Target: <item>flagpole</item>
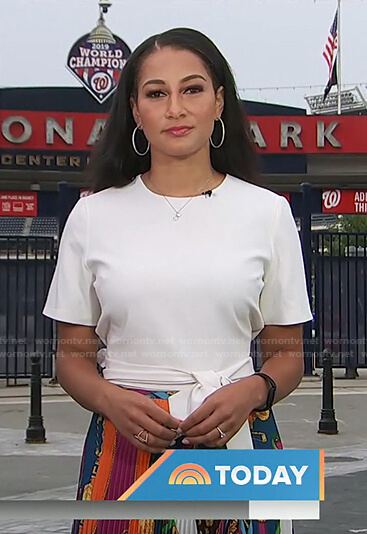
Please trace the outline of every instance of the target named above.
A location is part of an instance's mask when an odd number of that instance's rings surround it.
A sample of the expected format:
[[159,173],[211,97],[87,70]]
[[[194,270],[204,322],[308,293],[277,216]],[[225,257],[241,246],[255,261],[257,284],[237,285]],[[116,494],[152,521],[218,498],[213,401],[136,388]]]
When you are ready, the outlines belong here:
[[337,28],[338,47],[337,51],[337,112],[339,116],[341,113],[341,0],[338,0],[338,5]]

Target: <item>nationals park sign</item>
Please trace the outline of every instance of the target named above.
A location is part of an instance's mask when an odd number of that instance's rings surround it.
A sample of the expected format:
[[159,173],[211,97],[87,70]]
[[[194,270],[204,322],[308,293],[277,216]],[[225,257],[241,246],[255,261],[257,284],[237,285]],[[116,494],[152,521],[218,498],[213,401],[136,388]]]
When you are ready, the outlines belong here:
[[[98,113],[60,112],[17,110],[0,110],[0,169],[39,170],[64,170],[81,171],[88,161],[89,152],[97,140],[105,124],[107,115]],[[255,146],[259,154],[367,154],[367,116],[318,117],[314,116],[249,116]]]
[[[312,116],[255,116],[249,118],[255,144],[261,153],[286,153],[301,154],[336,153],[367,154],[367,116],[318,117]],[[68,149],[82,151],[88,151],[95,142],[104,126],[107,114],[89,113],[15,110],[0,110],[0,148],[5,149],[17,146],[25,149],[40,150],[51,148],[58,150]]]

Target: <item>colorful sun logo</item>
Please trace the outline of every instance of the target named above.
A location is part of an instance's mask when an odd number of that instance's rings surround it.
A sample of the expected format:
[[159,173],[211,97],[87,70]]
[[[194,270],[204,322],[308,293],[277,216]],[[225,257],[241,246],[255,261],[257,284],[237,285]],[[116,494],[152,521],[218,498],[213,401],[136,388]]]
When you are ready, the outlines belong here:
[[193,485],[206,484],[211,484],[211,479],[207,471],[201,466],[197,464],[187,463],[179,466],[173,470],[169,478],[169,484],[189,484]]

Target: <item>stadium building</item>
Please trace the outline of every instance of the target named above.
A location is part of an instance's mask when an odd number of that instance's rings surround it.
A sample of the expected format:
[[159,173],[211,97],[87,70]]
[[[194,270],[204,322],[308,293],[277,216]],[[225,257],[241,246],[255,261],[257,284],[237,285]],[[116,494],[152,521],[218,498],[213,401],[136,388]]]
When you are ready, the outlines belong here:
[[[104,124],[110,102],[99,103],[83,88],[32,88],[0,89],[0,231],[2,235],[12,233],[28,235],[37,230],[53,234],[56,230],[58,182],[65,181],[76,188],[83,189],[82,171],[88,160],[88,155]],[[361,193],[367,185],[367,114],[365,103],[355,109],[351,105],[348,112],[338,115],[328,113],[307,115],[305,109],[253,102],[244,102],[243,107],[251,121],[252,129],[266,183],[269,188],[287,195],[297,216],[299,211],[301,183],[307,182],[313,185],[312,208],[315,222],[326,223],[328,219],[334,220],[335,203],[338,199],[333,190],[348,190],[357,192],[357,200],[349,194],[348,207],[355,199],[355,206],[350,206],[350,212],[367,213],[367,201]],[[338,195],[344,203],[343,194]]]

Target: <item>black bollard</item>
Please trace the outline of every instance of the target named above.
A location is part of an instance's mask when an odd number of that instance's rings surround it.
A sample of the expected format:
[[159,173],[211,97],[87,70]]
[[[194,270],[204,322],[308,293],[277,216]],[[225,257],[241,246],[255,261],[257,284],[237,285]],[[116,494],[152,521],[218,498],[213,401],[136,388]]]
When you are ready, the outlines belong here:
[[322,404],[321,415],[318,427],[318,433],[327,434],[338,434],[337,422],[335,417],[335,413],[333,399],[333,359],[331,349],[325,349],[322,354],[323,354],[322,362],[323,366],[322,389],[323,387],[322,396]]
[[43,418],[41,414],[41,396],[42,398],[41,389],[42,386],[41,381],[41,357],[39,353],[35,353],[31,355],[31,359],[30,402],[30,414],[28,424],[26,431],[26,443],[35,444],[44,443],[46,442],[45,431],[43,424]]

